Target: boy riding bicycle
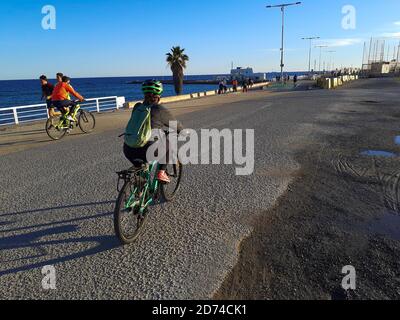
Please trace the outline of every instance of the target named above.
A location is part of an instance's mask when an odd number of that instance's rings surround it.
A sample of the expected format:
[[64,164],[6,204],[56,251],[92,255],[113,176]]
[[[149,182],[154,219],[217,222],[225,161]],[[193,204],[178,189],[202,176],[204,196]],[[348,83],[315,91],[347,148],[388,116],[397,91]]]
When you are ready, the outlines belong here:
[[[71,87],[70,82],[70,78],[66,76],[62,76],[62,82],[59,82],[55,87],[52,94],[52,100],[53,106],[59,110],[63,114],[66,119],[70,121],[77,122],[75,117],[78,110],[77,103],[71,100],[69,94],[71,94],[77,98],[81,102],[85,101],[83,96],[82,96]],[[73,108],[70,110],[68,109]]]
[[[127,126],[125,133],[124,154],[128,160],[132,162],[133,165],[138,166],[135,160],[141,160],[147,163],[147,152],[149,148],[154,142],[150,141],[146,142],[144,146],[138,145],[135,139],[130,138],[134,135],[143,128],[144,122],[149,121],[149,125],[151,122],[151,129],[158,129],[167,132],[169,129],[170,122],[174,122],[178,123],[177,129],[178,133],[182,130],[182,126],[175,118],[167,108],[159,104],[161,96],[163,92],[163,86],[161,82],[153,80],[149,80],[143,83],[142,88],[144,95],[144,99],[143,103],[138,103],[133,109],[131,118]],[[166,171],[167,167],[167,161],[160,165],[160,169],[157,175],[157,179],[161,182],[166,183],[170,183],[170,179]],[[146,112],[149,112],[150,119],[146,116]],[[142,117],[143,113],[145,118]]]

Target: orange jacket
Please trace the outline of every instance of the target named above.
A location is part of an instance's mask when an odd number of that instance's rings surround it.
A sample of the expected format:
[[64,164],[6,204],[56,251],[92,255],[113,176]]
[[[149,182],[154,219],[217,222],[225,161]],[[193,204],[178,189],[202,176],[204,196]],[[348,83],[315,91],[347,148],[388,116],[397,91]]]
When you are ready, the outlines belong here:
[[84,98],[78,93],[68,84],[64,82],[61,82],[56,85],[53,91],[52,96],[52,101],[69,100],[69,93],[71,94],[80,100],[84,100]]

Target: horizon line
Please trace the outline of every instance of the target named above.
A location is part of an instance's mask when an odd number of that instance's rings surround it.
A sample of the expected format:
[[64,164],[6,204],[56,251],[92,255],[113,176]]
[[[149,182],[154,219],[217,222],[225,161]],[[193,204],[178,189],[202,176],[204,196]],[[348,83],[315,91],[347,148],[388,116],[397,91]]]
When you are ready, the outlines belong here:
[[[172,73],[168,75],[146,75],[124,76],[87,76],[71,77],[72,80],[77,79],[89,79],[110,78],[124,78],[145,77],[149,77],[149,79],[160,77],[172,77]],[[230,75],[230,73],[206,73],[204,74],[186,74],[183,76],[213,76],[226,75]],[[20,78],[18,79],[0,79],[0,81],[22,81],[35,80],[39,80],[39,78]],[[308,73],[308,71],[307,70],[301,71],[295,70],[297,71],[285,71],[285,73],[291,73],[296,72],[300,73],[305,72],[303,73]],[[267,72],[260,72],[263,73],[280,73],[280,71],[269,71]],[[55,78],[47,78],[50,80],[55,80]]]

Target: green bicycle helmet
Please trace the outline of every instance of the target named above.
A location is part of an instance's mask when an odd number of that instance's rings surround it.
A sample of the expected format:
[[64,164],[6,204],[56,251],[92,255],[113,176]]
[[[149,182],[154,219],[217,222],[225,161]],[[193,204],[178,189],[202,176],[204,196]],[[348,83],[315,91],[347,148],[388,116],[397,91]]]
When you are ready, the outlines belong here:
[[146,80],[142,85],[142,89],[143,93],[152,93],[156,95],[161,96],[163,92],[163,86],[161,82],[160,81],[152,80]]

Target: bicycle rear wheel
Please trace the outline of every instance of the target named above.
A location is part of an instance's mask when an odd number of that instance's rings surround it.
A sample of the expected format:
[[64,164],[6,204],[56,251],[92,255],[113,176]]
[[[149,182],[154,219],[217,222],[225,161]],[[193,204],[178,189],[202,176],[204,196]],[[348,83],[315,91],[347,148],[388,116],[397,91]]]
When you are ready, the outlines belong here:
[[78,123],[81,130],[85,133],[90,133],[94,130],[96,123],[96,121],[94,115],[90,112],[82,110],[81,109],[78,119]]
[[62,125],[62,119],[61,121],[62,116],[55,116],[49,118],[46,123],[45,129],[48,136],[53,140],[59,140],[63,138],[66,134],[68,128],[67,127]]
[[114,226],[116,234],[122,244],[131,244],[140,236],[147,220],[147,214],[143,215],[140,214],[140,206],[139,202],[140,200],[141,186],[136,186],[130,181],[126,182],[120,193],[116,203],[114,214]]
[[163,197],[166,201],[172,201],[175,197],[177,193],[179,190],[182,178],[183,172],[183,167],[181,163],[179,162],[178,161],[176,165],[168,165],[166,171],[169,177],[170,177],[171,183],[167,184],[162,184],[161,188],[161,192]]

